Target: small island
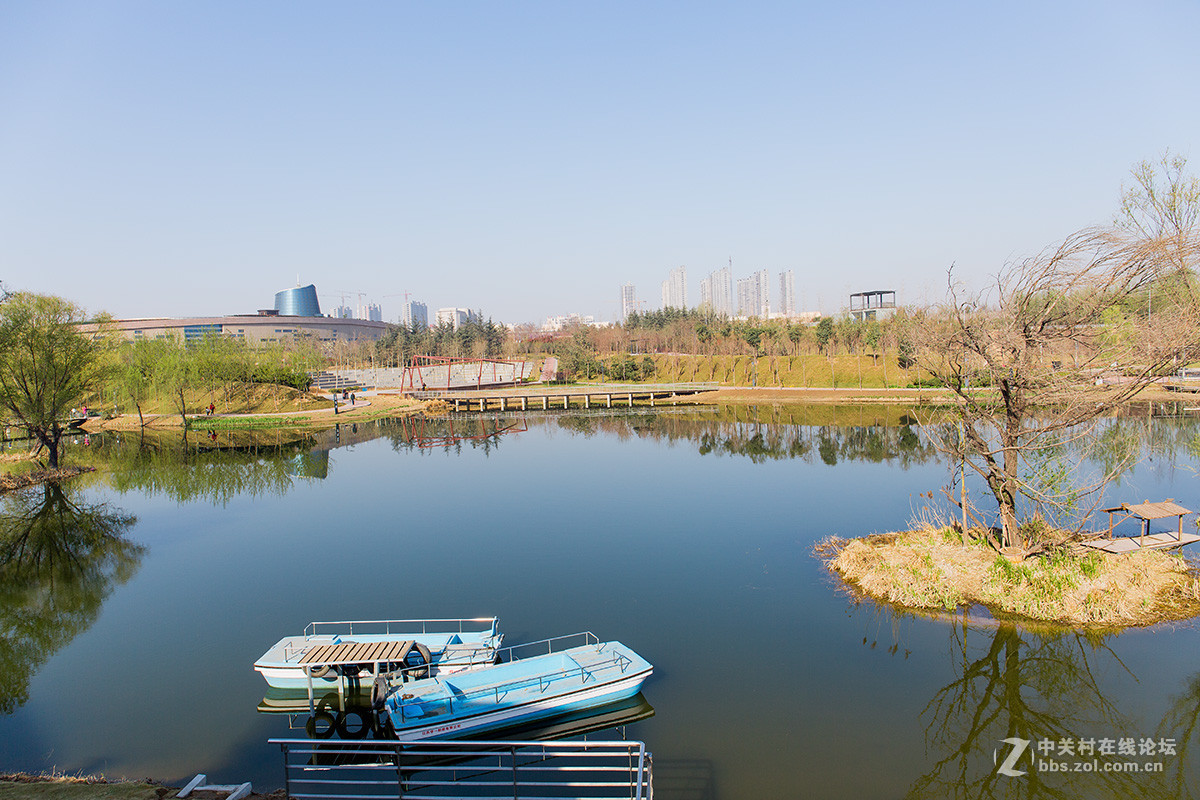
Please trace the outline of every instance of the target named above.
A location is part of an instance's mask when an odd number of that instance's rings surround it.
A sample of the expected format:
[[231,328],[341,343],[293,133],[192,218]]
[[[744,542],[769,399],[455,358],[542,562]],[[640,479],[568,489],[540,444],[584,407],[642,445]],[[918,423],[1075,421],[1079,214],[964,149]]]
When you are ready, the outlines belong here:
[[970,538],[965,545],[957,528],[927,528],[848,539],[830,537],[816,547],[828,567],[856,591],[875,600],[908,609],[952,611],[979,605],[995,617],[1102,629],[1141,626],[1190,618],[1200,613],[1200,570],[1176,552],[1151,549],[1122,554],[1111,554],[1079,546],[1057,548],[1053,553],[1016,563],[980,538]]

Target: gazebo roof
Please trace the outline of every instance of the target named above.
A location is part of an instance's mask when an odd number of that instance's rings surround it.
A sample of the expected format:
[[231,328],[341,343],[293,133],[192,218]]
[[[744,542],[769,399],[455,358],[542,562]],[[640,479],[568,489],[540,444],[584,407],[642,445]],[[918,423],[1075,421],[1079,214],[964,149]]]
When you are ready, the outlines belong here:
[[1152,502],[1148,501],[1138,504],[1130,504],[1124,503],[1117,507],[1103,510],[1104,513],[1126,512],[1132,515],[1148,520],[1159,519],[1186,515],[1192,513],[1189,509],[1180,506],[1171,499],[1160,502]]

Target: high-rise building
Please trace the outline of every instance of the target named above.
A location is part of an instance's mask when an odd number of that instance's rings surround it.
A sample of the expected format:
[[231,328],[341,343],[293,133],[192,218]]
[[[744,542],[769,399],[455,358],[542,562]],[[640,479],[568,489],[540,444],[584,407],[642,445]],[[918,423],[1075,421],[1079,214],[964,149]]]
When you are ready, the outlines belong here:
[[440,326],[445,323],[452,324],[455,330],[468,322],[482,322],[481,314],[473,310],[466,308],[440,308],[436,313],[436,324]]
[[409,328],[413,327],[414,323],[420,328],[428,327],[428,311],[425,303],[417,301],[409,301],[403,306],[400,319],[402,324]]
[[662,285],[662,308],[687,309],[686,266],[680,266],[670,272],[668,278]]
[[779,290],[780,302],[779,309],[787,318],[796,317],[796,306],[794,286],[794,275],[793,270],[787,270],[779,273]]
[[377,304],[360,305],[357,310],[356,318],[360,319],[364,319],[372,321],[382,321],[382,308]]
[[634,284],[628,283],[620,287],[620,320],[623,321],[627,318],[629,314],[636,310],[636,292]]
[[737,283],[737,297],[738,315],[744,317],[757,317],[765,319],[769,316],[769,273],[765,270],[760,270],[743,279],[739,279]]
[[731,269],[726,267],[709,274],[701,283],[700,294],[700,305],[709,309],[720,316],[733,316],[734,311]]
[[340,305],[335,309],[333,316],[339,319],[351,319],[355,318],[353,309],[348,306]]

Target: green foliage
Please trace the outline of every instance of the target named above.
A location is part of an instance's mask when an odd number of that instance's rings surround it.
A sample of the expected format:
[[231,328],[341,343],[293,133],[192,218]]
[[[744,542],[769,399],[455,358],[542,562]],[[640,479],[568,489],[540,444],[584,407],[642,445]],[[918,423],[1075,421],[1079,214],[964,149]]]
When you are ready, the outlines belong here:
[[834,332],[834,327],[833,320],[828,317],[822,317],[817,324],[815,332],[815,339],[821,348],[826,348],[831,340]]
[[116,585],[126,582],[137,570],[145,548],[126,539],[124,534],[136,523],[136,518],[108,505],[86,505],[73,500],[59,484],[47,483],[38,490],[11,493],[4,498],[0,518],[0,628],[4,633],[0,656],[0,714],[10,714],[27,700],[29,682],[48,658],[95,622],[104,600]]
[[473,318],[455,328],[450,322],[431,327],[415,323],[410,326],[394,325],[374,345],[376,360],[382,364],[400,367],[419,355],[472,358],[497,358],[504,354],[507,331],[490,320],[480,321]]
[[[641,378],[642,371],[637,362],[633,357],[627,354],[621,354],[605,363],[604,368],[609,379],[616,381],[633,381]],[[653,359],[649,360],[653,363]]]
[[98,388],[106,365],[103,358],[106,340],[82,336],[74,326],[84,319],[82,310],[62,298],[17,292],[0,303],[0,408],[26,428],[48,452],[49,467],[57,469],[63,422],[72,407],[79,405],[85,396]]
[[629,313],[625,320],[624,325],[627,330],[636,330],[640,329],[661,330],[673,323],[682,321],[697,324],[712,324],[720,318],[709,309],[690,309],[666,308],[659,310],[638,312],[634,311]]

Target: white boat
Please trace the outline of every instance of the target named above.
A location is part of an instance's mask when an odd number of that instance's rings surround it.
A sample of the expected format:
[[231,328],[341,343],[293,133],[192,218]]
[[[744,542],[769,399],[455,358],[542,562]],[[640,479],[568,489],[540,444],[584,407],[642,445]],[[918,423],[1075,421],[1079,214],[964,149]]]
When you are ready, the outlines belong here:
[[500,652],[504,663],[449,675],[441,675],[404,683],[378,679],[373,694],[382,719],[387,721],[397,738],[407,741],[434,738],[456,738],[523,724],[622,700],[636,695],[653,670],[649,662],[619,642],[602,642],[589,631],[514,647]]
[[329,621],[308,623],[301,635],[285,637],[273,645],[253,665],[272,688],[302,691],[331,687],[342,678],[369,684],[375,677],[391,673],[414,679],[472,669],[492,663],[503,639],[495,617],[462,619]]

